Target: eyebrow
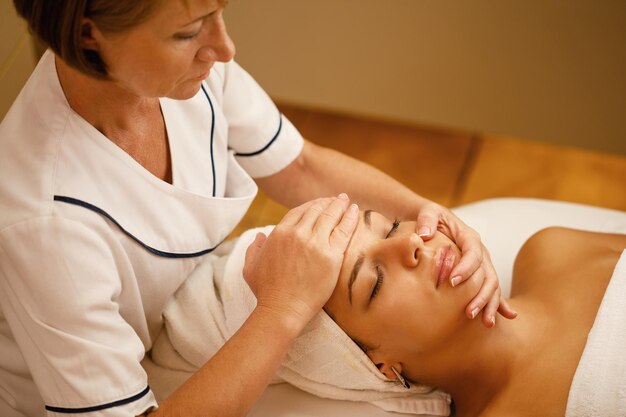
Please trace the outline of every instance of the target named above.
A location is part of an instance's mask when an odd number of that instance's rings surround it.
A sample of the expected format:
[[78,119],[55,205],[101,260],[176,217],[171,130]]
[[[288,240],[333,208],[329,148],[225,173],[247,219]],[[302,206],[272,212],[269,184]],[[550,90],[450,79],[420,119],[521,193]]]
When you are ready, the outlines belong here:
[[212,13],[208,13],[208,14],[201,16],[198,17],[193,20],[181,25],[180,24],[180,28],[184,28],[204,19],[210,15]]
[[371,215],[373,211],[374,210],[369,209],[367,210],[365,210],[363,215],[364,219],[364,223],[370,228],[371,224]]
[[355,263],[350,276],[348,283],[348,292],[350,305],[352,305],[352,288],[358,274],[361,268],[364,261],[364,255],[361,253],[358,257]]
[[[360,270],[364,262],[364,254],[360,253],[354,265],[348,281],[348,294],[350,305],[352,305],[352,288]],[[366,210],[363,214],[363,218],[364,222],[369,229],[371,229],[371,216],[372,210]]]
[[[190,25],[196,23],[196,22],[204,19],[213,13],[215,12],[213,11],[212,11],[189,22],[183,25],[181,25],[181,27],[185,27]],[[219,6],[223,9],[228,5],[229,1],[230,0],[218,0],[217,2]]]

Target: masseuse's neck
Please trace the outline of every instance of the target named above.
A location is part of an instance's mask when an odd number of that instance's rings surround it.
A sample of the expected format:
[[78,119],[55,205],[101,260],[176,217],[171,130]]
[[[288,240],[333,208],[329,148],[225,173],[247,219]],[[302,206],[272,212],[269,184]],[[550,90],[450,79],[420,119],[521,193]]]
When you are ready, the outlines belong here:
[[423,369],[426,384],[438,387],[451,394],[455,401],[459,415],[474,414],[479,412],[504,388],[508,385],[510,378],[519,368],[520,364],[528,363],[528,357],[532,355],[532,347],[535,343],[533,339],[539,324],[532,319],[537,316],[532,314],[522,305],[512,304],[520,316],[514,320],[500,319],[496,327],[491,329],[485,328],[479,320],[468,321],[458,333],[454,341],[419,361],[420,367],[427,363],[427,368]]
[[149,111],[158,109],[159,103],[158,98],[148,98],[140,97],[122,88],[112,81],[96,79],[85,75],[68,65],[61,59],[55,57],[56,68],[60,83],[70,107],[88,122],[103,133],[109,130],[122,130],[129,129]]

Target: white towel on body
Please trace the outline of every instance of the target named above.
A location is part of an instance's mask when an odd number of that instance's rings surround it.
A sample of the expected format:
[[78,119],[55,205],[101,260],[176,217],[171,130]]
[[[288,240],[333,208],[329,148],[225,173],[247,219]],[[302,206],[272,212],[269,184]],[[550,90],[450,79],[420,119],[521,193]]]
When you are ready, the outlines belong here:
[[615,268],[610,282],[607,288],[588,338],[570,389],[566,411],[566,417],[626,417],[626,250],[624,250]]
[[[258,232],[270,233],[273,227],[269,226],[265,228],[246,231],[232,246],[232,251],[227,256],[212,255],[195,269],[168,304],[164,310],[165,330],[156,341],[152,351],[152,361],[161,367],[189,372],[202,366],[244,322],[256,305],[256,299],[244,279],[242,273],[246,250]],[[388,379],[381,373],[365,354],[339,327],[326,313],[321,312],[305,328],[289,350],[274,382],[287,382],[305,391],[324,398],[369,402],[385,410],[422,415],[449,416],[451,398],[447,393],[425,386],[415,385],[407,389]]]

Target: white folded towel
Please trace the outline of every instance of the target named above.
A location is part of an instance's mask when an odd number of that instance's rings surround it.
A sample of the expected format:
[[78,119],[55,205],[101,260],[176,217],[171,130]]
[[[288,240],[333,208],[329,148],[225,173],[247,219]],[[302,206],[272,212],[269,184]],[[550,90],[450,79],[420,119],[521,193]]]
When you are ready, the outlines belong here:
[[[174,370],[192,371],[203,365],[245,321],[256,305],[256,299],[243,278],[242,273],[246,249],[259,231],[268,234],[273,230],[269,227],[247,231],[235,243],[220,249],[222,253],[213,254],[197,267],[168,304],[164,310],[165,330],[156,341],[152,351],[152,361],[160,366]],[[446,393],[426,386],[414,385],[407,389],[388,379],[380,372],[361,349],[352,341],[326,313],[321,312],[308,324],[289,350],[274,382],[287,382],[305,391],[324,398],[369,402],[385,410],[431,416],[449,416],[451,397]],[[222,255],[232,248],[230,254]]]
[[624,250],[617,264],[599,309],[573,380],[570,389],[566,411],[566,417],[626,417],[626,250]]

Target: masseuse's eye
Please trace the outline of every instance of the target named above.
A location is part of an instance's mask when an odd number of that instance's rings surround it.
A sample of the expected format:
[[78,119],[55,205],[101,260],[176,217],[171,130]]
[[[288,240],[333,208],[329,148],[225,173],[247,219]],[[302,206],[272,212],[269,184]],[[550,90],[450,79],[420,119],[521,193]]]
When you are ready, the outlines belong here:
[[400,223],[401,222],[397,219],[395,219],[390,230],[386,236],[385,239],[390,238],[397,230]]
[[194,39],[201,33],[202,29],[202,24],[198,24],[193,27],[194,28],[189,28],[189,30],[181,32],[174,34],[174,39],[184,41],[189,41]]
[[198,31],[198,32],[186,34],[176,34],[175,37],[177,40],[188,41],[195,39],[200,33],[200,31]]
[[219,9],[212,12],[205,16],[197,29],[191,32],[185,33],[186,32],[174,34],[175,39],[183,41],[189,41],[194,39],[202,32],[202,28],[205,24],[209,24],[208,20],[216,16],[220,9]]

